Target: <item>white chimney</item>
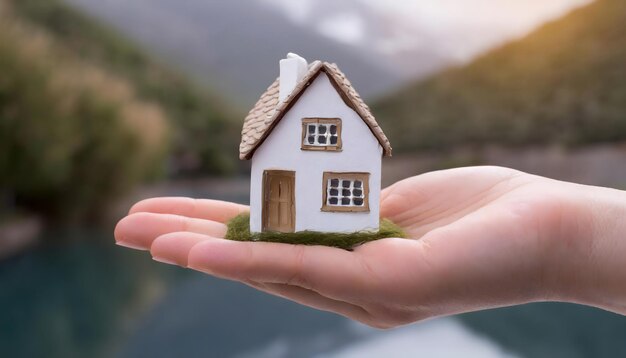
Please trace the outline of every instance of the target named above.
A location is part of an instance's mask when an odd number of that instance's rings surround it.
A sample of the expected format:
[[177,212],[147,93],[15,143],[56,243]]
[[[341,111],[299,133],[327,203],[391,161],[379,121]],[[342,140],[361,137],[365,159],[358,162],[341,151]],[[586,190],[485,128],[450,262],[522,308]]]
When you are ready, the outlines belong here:
[[286,59],[281,59],[280,62],[279,101],[281,102],[292,93],[295,87],[307,72],[308,68],[308,65],[306,60],[298,55],[293,53],[288,53]]

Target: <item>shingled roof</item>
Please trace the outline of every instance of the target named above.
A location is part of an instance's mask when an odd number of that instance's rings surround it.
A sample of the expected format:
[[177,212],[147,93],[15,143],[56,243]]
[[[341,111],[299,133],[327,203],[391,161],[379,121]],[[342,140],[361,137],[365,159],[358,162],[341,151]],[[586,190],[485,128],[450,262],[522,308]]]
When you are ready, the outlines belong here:
[[381,145],[385,156],[391,156],[392,149],[387,138],[371,113],[370,109],[364,102],[346,77],[335,64],[319,61],[315,61],[309,65],[308,71],[285,100],[279,103],[279,78],[277,78],[263,94],[245,118],[242,131],[242,137],[240,145],[240,159],[245,160],[252,158],[254,152],[263,142],[279,122],[321,72],[326,73],[334,87],[341,96],[344,102],[358,114],[368,126]]

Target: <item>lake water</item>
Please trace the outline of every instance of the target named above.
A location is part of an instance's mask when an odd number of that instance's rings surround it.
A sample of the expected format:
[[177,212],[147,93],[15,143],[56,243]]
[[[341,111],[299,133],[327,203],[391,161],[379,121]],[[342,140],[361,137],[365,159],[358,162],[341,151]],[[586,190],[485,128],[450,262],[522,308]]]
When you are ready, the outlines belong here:
[[356,324],[333,314],[317,311],[258,292],[241,284],[213,278],[202,274],[153,262],[146,253],[116,247],[110,234],[87,232],[75,232],[65,235],[87,235],[90,240],[61,246],[41,248],[0,263],[0,356],[5,357],[279,357],[377,357],[384,353],[390,356],[469,357],[607,357],[626,356],[626,318],[587,307],[552,303],[534,304],[433,320],[395,330],[379,331]]

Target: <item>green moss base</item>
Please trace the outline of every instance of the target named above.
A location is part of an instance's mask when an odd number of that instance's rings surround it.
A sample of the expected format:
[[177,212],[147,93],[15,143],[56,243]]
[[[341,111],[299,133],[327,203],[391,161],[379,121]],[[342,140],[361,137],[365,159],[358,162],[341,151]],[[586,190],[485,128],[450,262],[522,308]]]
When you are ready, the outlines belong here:
[[230,220],[225,238],[230,240],[241,241],[257,241],[309,245],[321,245],[341,248],[348,250],[356,246],[367,242],[384,238],[395,237],[405,238],[405,234],[402,229],[387,219],[382,219],[379,230],[375,232],[368,232],[368,231],[348,233],[329,233],[313,231],[304,231],[292,233],[267,232],[251,234],[249,226],[249,214],[241,214]]

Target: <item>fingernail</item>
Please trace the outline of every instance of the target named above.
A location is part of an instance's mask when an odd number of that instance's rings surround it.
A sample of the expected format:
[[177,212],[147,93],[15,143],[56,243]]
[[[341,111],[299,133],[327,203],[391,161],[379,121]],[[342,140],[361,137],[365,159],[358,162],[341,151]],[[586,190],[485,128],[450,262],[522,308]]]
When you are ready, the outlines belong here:
[[171,260],[166,259],[161,257],[153,256],[152,258],[153,260],[158,262],[167,264],[172,265],[180,266],[179,264]]
[[148,249],[139,245],[122,241],[116,241],[116,245],[124,247],[138,250],[147,251]]
[[204,273],[210,275],[214,275],[214,273],[210,271],[209,270],[204,268],[200,268],[196,266],[192,266],[188,265],[187,268]]

